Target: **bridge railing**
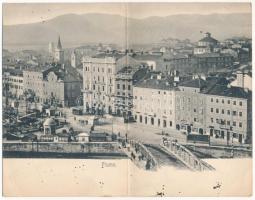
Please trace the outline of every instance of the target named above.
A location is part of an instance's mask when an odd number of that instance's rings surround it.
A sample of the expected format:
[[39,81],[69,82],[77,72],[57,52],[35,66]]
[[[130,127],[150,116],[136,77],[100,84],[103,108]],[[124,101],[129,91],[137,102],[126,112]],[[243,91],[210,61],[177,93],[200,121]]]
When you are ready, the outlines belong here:
[[[147,169],[156,170],[158,167],[158,163],[154,156],[151,153],[147,148],[147,147],[143,145],[141,141],[130,139],[122,139],[119,141],[125,141],[125,143],[129,144],[131,148],[135,150],[135,154],[136,153],[141,155],[141,159],[146,161],[146,165],[148,165],[144,167]],[[139,160],[140,162],[140,159]]]
[[190,151],[185,147],[177,143],[177,142],[166,139],[163,139],[163,145],[160,146],[162,146],[171,153],[173,154],[188,167],[193,170],[198,171],[210,170],[214,170],[214,168],[207,163],[203,161],[198,158]]
[[151,162],[151,164],[152,168],[156,169],[158,166],[157,160],[155,158],[147,148],[148,147],[146,147],[139,141],[133,140],[129,140],[130,145],[138,149],[138,153],[139,151],[145,158]]

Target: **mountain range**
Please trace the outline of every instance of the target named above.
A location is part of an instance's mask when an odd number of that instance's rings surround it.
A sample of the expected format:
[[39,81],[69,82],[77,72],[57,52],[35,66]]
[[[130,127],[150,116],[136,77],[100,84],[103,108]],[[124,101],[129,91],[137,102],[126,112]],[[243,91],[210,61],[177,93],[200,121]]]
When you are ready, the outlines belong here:
[[132,44],[145,44],[156,43],[165,38],[171,37],[181,39],[189,39],[192,41],[196,41],[203,37],[200,31],[207,32],[211,32],[213,37],[219,40],[221,40],[235,36],[242,36],[251,37],[251,33],[252,21],[251,14],[215,14],[205,15],[191,14],[172,15],[165,17],[158,17],[154,16],[142,19],[127,18],[119,15],[101,14],[94,13],[96,14],[84,14],[80,15],[74,14],[68,14],[59,16],[49,20],[36,23],[15,25],[3,25],[3,42],[4,46],[7,44],[32,44],[36,45],[43,44],[47,45],[51,41],[56,42],[59,34],[60,36],[64,47],[70,44],[95,43],[103,42],[104,43],[115,43],[119,45]]

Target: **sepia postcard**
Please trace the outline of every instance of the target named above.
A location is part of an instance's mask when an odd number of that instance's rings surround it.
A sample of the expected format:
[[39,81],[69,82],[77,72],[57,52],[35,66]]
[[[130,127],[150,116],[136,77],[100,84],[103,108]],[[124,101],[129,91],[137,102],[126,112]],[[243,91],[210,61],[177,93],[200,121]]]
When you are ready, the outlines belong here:
[[74,3],[69,2],[56,3],[2,3],[2,130],[3,196],[12,197],[80,196],[87,197],[97,196],[102,197],[197,197],[252,196],[252,191],[252,20],[252,2],[246,2],[186,2],[178,3],[170,2],[158,3],[154,2]]

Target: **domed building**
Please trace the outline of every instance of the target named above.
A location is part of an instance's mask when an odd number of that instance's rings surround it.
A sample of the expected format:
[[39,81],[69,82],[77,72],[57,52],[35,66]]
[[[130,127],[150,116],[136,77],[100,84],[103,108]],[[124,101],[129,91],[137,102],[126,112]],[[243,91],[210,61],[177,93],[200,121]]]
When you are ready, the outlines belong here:
[[44,130],[44,135],[48,135],[55,134],[56,132],[56,125],[57,125],[56,121],[52,118],[47,118],[43,124]]
[[216,47],[218,43],[218,41],[212,37],[211,38],[211,33],[207,32],[205,33],[205,37],[198,41],[198,45],[194,48],[194,54],[201,54],[212,53],[214,49],[214,47]]

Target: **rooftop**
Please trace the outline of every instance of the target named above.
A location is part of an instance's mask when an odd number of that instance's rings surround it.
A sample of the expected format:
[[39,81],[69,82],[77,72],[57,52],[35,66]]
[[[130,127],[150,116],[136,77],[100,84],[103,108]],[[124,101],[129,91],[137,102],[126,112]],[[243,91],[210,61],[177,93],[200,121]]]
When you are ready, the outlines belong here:
[[218,43],[218,40],[215,39],[210,36],[206,36],[208,37],[205,37],[198,41],[201,42],[203,42],[216,43],[214,44]]
[[31,71],[40,72],[42,73],[44,78],[48,77],[47,76],[50,72],[54,72],[58,78],[59,79],[63,80],[65,82],[77,81],[81,80],[79,73],[76,69],[70,66],[66,65],[65,65],[63,69],[63,67],[59,65],[47,65],[43,67],[42,67],[25,70],[23,71]]
[[[135,87],[146,88],[156,89],[163,90],[172,90],[174,89],[173,82],[159,74],[158,75],[153,73],[148,73],[144,79],[136,83]],[[160,79],[156,78],[156,76],[160,76],[161,77]]]
[[208,91],[205,93],[207,94],[221,96],[231,97],[238,98],[242,98],[247,99],[251,94],[251,92],[246,92],[243,88],[237,87],[232,87],[234,86],[228,87],[227,85],[223,85],[217,84]]
[[193,56],[196,57],[200,57],[198,58],[209,57],[225,57],[232,56],[232,55],[225,53],[226,54],[214,53],[205,53],[203,54],[197,54]]
[[196,79],[194,79],[186,81],[179,83],[179,86],[187,87],[198,88],[202,88],[206,86],[206,81],[200,78]]
[[139,61],[144,60],[151,60],[149,61],[153,60],[151,61],[155,60],[158,60],[162,58],[162,55],[156,55],[146,54],[138,55],[134,54],[132,57],[136,60],[141,60]]

